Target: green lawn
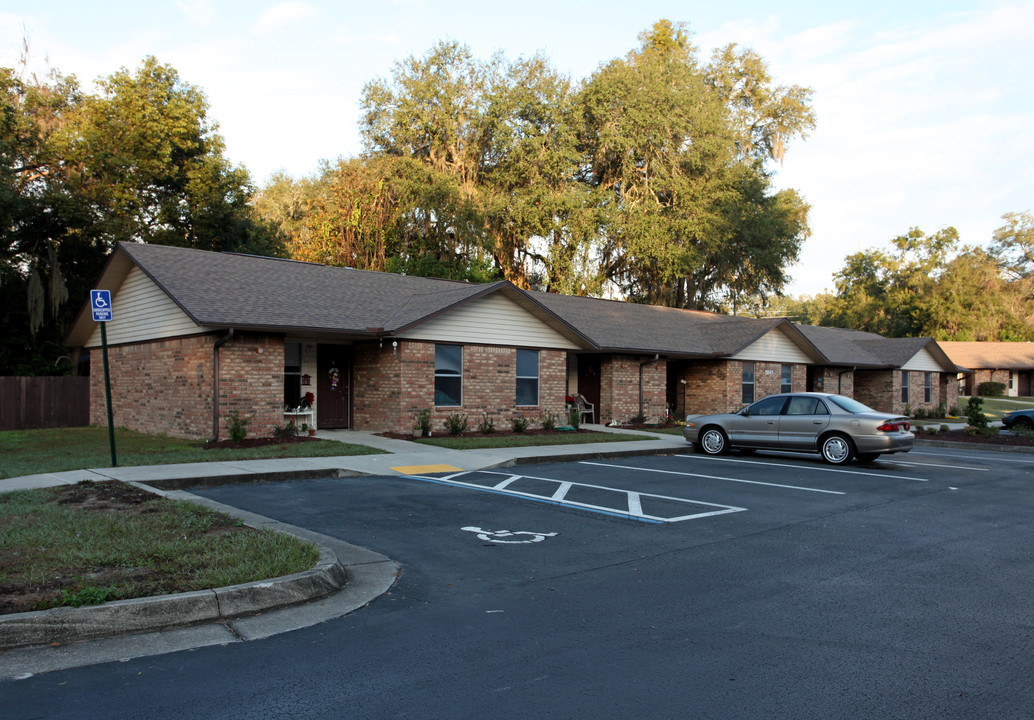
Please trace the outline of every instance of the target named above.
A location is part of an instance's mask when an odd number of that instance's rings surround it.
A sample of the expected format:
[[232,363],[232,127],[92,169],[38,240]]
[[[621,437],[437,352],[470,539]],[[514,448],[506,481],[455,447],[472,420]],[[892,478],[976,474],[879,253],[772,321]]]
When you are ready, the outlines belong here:
[[[105,468],[111,466],[107,428],[87,427],[0,432],[0,478],[92,468]],[[202,442],[139,433],[118,428],[115,433],[118,465],[131,466],[289,457],[317,457],[377,454],[383,452],[369,447],[326,440],[244,449],[205,449]]]
[[[1034,397],[982,397],[983,402],[982,409],[989,420],[995,421],[1000,420],[1005,413],[1013,410],[1034,408]],[[960,410],[964,412],[967,404],[969,400],[969,396],[960,396],[958,404]]]
[[320,557],[317,548],[297,538],[270,530],[245,527],[240,521],[191,503],[166,499],[128,484],[112,481],[96,483],[86,481],[75,485],[0,493],[0,613],[29,611],[52,607],[96,604],[104,601],[205,589],[273,578],[310,569]]

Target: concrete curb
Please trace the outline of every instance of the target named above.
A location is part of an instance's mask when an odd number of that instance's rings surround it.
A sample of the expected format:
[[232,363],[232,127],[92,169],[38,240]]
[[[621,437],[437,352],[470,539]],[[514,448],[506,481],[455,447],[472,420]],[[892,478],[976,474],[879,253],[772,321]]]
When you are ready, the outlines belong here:
[[[346,543],[334,543],[347,551],[346,568],[338,554],[324,543],[328,538],[183,492],[163,492],[139,483],[133,484],[161,495],[191,501],[233,516],[252,527],[263,527],[293,535],[316,545],[320,553],[318,562],[309,570],[277,578],[200,591],[115,601],[89,607],[63,608],[5,615],[0,615],[0,651],[46,645],[60,645],[98,638],[167,630],[171,628],[208,623],[223,623],[232,628],[234,622],[244,622],[243,618],[316,601],[340,592],[360,574],[367,591],[359,598],[354,598],[354,608],[359,607],[386,591],[397,576],[398,566],[384,556]],[[267,636],[275,633],[251,632],[252,638],[236,633],[241,640]],[[286,626],[281,632],[306,625]]]
[[941,441],[923,438],[922,440],[916,439],[916,446],[939,447],[954,449],[981,450],[999,452],[1027,454],[1034,454],[1034,447],[1016,446],[994,444],[988,443],[975,443],[956,441]]

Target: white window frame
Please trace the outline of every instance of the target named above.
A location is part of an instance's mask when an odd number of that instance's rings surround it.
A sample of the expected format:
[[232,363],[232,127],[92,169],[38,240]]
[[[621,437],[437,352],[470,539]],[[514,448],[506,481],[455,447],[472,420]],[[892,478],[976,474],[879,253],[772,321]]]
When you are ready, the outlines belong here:
[[[516,374],[515,391],[515,406],[520,407],[537,407],[540,403],[540,351],[531,349],[519,348],[516,351],[515,376]],[[519,402],[520,393],[516,390],[522,380],[528,381],[534,379],[534,403],[527,403],[523,404]],[[535,364],[535,375],[521,375],[519,371],[521,366],[520,357],[521,353],[534,354]]]

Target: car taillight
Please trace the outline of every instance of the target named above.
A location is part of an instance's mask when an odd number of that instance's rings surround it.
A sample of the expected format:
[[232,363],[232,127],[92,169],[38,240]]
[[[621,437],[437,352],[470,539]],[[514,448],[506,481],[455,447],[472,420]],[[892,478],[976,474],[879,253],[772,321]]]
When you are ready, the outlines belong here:
[[877,431],[887,432],[908,431],[910,428],[910,423],[905,421],[895,421],[893,422],[886,422],[877,427]]

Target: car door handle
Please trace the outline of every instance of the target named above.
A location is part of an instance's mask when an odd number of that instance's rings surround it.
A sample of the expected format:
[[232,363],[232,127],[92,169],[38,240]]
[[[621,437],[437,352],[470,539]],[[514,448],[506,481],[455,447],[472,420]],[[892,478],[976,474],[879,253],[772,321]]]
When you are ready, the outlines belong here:
[[824,424],[823,421],[817,420],[811,422],[816,425],[820,425]]

